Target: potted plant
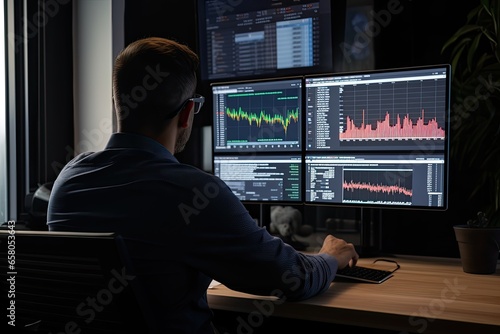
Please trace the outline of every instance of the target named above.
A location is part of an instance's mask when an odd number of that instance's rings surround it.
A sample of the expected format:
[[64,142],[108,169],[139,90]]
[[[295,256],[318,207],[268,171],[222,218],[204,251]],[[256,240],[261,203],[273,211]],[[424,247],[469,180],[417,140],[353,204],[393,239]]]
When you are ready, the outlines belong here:
[[490,226],[489,220],[484,212],[478,212],[477,217],[473,219],[468,220],[466,225],[455,225],[454,230],[459,249],[462,265],[464,272],[476,274],[491,274],[496,272],[500,248],[500,227]]
[[[450,156],[456,167],[464,177],[462,182],[468,181],[474,183],[468,199],[473,203],[480,203],[478,208],[480,212],[476,218],[463,225],[454,226],[464,271],[478,273],[490,273],[495,270],[499,252],[500,218],[499,210],[500,204],[500,43],[500,0],[480,0],[478,5],[469,12],[465,25],[460,28],[447,40],[442,49],[442,53],[451,52],[452,80],[451,128]],[[489,268],[476,268],[466,267],[467,264],[477,262],[478,258],[463,253],[464,243],[470,243],[479,247],[486,242],[478,239],[480,234],[486,234],[486,239],[495,241],[491,247]],[[473,239],[465,239],[466,232],[474,235]],[[495,258],[495,268],[491,267]],[[478,256],[485,258],[484,254]]]

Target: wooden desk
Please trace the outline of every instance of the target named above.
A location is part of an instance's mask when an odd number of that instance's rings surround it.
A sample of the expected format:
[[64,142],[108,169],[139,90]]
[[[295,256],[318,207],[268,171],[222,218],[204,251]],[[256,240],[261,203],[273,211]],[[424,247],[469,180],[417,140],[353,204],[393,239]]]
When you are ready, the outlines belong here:
[[[368,327],[416,333],[482,333],[500,333],[500,263],[495,274],[489,275],[477,275],[464,273],[459,259],[406,256],[391,257],[402,266],[390,279],[380,284],[341,282],[334,282],[326,293],[302,302],[282,302],[272,297],[250,295],[233,291],[221,285],[208,290],[209,305],[214,309],[248,313],[259,312],[266,316],[273,316]],[[380,268],[391,265],[378,262],[372,266],[373,259],[361,258],[358,264]]]

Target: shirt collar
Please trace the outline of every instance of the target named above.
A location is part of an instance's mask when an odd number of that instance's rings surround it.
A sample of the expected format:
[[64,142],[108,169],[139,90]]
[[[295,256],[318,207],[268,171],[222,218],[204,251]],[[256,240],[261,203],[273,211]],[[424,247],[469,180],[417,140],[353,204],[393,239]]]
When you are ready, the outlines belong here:
[[130,133],[113,133],[110,138],[105,148],[106,149],[138,149],[147,151],[164,158],[178,162],[176,158],[165,147],[155,140],[149,137],[143,135]]

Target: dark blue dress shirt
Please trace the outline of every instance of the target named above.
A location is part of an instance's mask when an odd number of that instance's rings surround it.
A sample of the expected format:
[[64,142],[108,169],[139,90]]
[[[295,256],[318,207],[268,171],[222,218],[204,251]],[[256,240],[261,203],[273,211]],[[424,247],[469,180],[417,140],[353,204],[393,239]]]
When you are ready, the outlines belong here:
[[158,333],[212,333],[211,323],[212,314],[207,303],[206,290],[213,278],[232,289],[253,294],[278,296],[280,302],[302,300],[318,294],[328,289],[337,269],[337,260],[327,255],[307,255],[300,253],[255,223],[247,210],[224,182],[215,176],[188,165],[180,163],[165,147],[150,138],[134,134],[114,133],[103,151],[79,154],[63,168],[53,186],[48,207],[48,228],[54,231],[111,231],[121,234],[125,240],[146,305],[148,316]]

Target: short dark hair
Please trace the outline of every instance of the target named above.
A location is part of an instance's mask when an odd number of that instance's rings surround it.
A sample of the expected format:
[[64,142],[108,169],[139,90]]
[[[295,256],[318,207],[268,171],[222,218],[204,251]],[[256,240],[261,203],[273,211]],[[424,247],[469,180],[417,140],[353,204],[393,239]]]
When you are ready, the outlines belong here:
[[167,122],[170,114],[175,112],[187,98],[191,97],[195,91],[197,82],[196,73],[199,63],[199,58],[189,47],[169,39],[158,37],[149,37],[130,43],[116,58],[113,71],[113,88],[114,100],[118,121],[123,131],[132,131],[142,125],[161,126]]

